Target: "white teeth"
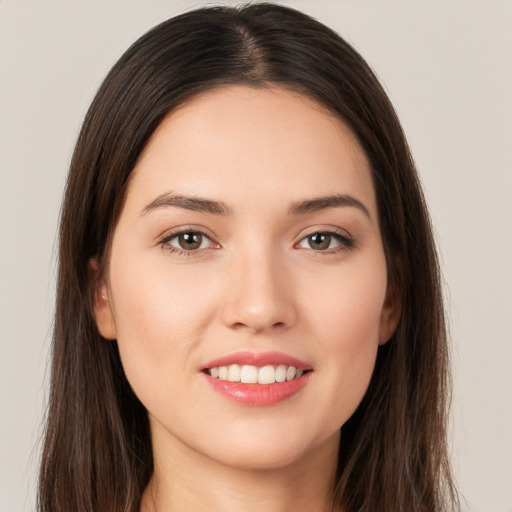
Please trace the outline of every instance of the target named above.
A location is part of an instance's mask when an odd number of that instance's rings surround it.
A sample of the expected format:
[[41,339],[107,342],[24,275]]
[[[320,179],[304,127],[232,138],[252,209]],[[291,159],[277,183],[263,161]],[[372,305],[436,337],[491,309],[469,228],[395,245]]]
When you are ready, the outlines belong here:
[[291,366],[287,369],[286,378],[289,382],[289,380],[293,380],[295,378],[296,372],[297,371],[295,367]]
[[231,382],[240,382],[241,378],[241,370],[239,365],[233,364],[228,367],[228,369],[227,380]]
[[243,365],[241,371],[241,382],[249,384],[250,383],[257,383],[258,379],[258,371],[257,367],[249,365]]
[[275,383],[275,370],[273,366],[265,366],[261,368],[260,368],[258,372],[258,383],[261,384],[271,384]]
[[278,382],[284,382],[286,379],[287,367],[284,365],[280,365],[276,368],[275,377],[275,381]]
[[209,373],[212,377],[233,382],[241,382],[247,384],[272,384],[292,380],[300,377],[304,374],[304,369],[297,369],[292,366],[280,365],[276,366],[270,365],[259,367],[248,365],[240,365],[234,364],[227,366],[213,367],[209,369]]

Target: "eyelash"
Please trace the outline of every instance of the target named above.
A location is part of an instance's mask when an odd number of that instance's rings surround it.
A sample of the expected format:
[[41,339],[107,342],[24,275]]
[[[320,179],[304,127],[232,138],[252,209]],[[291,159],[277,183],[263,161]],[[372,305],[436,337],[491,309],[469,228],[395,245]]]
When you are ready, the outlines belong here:
[[[212,237],[203,231],[196,229],[185,228],[174,231],[166,235],[159,241],[159,245],[169,253],[184,257],[190,257],[197,256],[204,252],[220,247],[221,246],[212,240]],[[170,242],[181,235],[187,235],[185,234],[198,235],[210,241],[211,245],[207,248],[191,250],[180,249],[180,248],[170,245]]]
[[339,245],[337,247],[325,250],[317,250],[309,248],[317,254],[324,254],[322,255],[336,254],[348,251],[356,247],[355,239],[343,231],[334,229],[335,230],[318,230],[305,235],[301,239],[294,247],[300,246],[302,242],[314,236],[319,235],[327,236],[337,241]]
[[[160,246],[170,253],[185,257],[197,256],[206,251],[219,248],[221,246],[212,240],[211,236],[203,231],[196,229],[180,229],[166,235],[158,242]],[[335,254],[348,251],[355,247],[355,239],[344,232],[336,230],[318,230],[305,235],[294,245],[294,249],[300,247],[300,244],[309,238],[318,235],[327,236],[335,239],[339,244],[337,247],[325,250],[317,250],[310,248],[316,254]],[[198,235],[209,240],[211,245],[208,248],[187,250],[170,245],[170,242],[181,235],[187,235],[185,234]]]

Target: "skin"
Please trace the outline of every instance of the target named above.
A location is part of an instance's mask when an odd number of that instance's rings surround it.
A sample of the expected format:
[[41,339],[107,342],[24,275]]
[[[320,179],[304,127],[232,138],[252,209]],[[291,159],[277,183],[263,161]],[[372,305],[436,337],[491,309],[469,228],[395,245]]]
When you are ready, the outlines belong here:
[[[315,511],[326,510],[336,470],[340,426],[352,415],[368,387],[379,345],[387,341],[396,327],[398,306],[389,287],[370,166],[356,138],[339,120],[308,98],[282,89],[258,89],[234,85],[202,94],[170,114],[159,126],[137,162],[128,187],[125,203],[114,233],[107,273],[98,283],[95,311],[98,327],[104,338],[117,339],[126,376],[149,413],[156,470],[144,496],[141,510],[178,511]],[[234,402],[211,389],[201,371],[209,361],[242,350],[256,352],[279,351],[304,360],[314,369],[305,387],[290,399],[268,407],[251,407]],[[222,202],[229,214],[210,213],[155,203],[164,194],[199,197]],[[364,206],[345,205],[292,214],[288,210],[298,202],[343,193]],[[177,252],[181,245],[173,230],[204,233],[199,249]],[[313,243],[312,234],[334,232],[326,249]]]

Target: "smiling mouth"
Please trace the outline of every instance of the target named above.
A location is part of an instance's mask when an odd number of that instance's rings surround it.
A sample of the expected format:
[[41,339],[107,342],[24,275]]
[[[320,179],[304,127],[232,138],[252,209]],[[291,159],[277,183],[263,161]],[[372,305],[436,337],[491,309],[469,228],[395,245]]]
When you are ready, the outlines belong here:
[[216,379],[230,382],[246,384],[256,384],[267,385],[299,379],[303,375],[312,371],[285,365],[267,365],[259,367],[251,365],[246,365],[230,364],[232,365],[212,367],[204,369],[203,372]]

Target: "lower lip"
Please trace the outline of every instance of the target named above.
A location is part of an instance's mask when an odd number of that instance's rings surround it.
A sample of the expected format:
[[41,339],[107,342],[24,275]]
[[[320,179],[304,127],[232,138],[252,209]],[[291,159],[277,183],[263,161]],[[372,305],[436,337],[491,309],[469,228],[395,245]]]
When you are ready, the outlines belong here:
[[232,382],[212,377],[206,374],[203,374],[212,388],[219,393],[240,404],[250,406],[270,406],[284,401],[296,394],[306,385],[312,372],[307,372],[300,377],[289,381],[271,384],[245,384],[238,382]]

